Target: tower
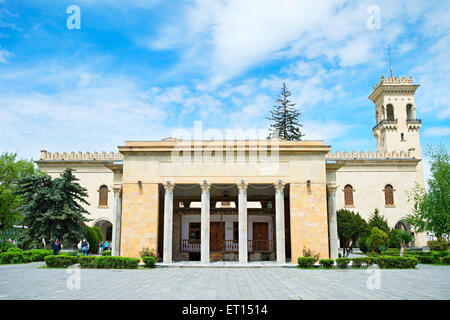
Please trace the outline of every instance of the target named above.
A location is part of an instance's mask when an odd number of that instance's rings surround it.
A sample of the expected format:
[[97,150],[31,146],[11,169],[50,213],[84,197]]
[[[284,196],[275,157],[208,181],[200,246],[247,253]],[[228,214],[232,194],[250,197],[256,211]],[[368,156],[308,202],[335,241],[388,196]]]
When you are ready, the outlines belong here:
[[414,84],[411,77],[407,78],[390,77],[386,79],[383,75],[369,98],[375,105],[375,125],[372,130],[374,137],[376,138],[377,152],[410,152],[411,156],[421,160],[421,151],[419,131],[421,127],[421,120],[416,118],[416,107],[414,97],[415,92],[419,86]]

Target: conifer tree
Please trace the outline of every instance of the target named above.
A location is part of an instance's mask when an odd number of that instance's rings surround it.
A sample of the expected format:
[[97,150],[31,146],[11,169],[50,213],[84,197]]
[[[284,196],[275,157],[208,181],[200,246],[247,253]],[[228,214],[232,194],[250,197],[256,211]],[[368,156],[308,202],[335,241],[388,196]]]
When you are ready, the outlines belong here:
[[80,204],[89,204],[85,199],[88,195],[86,189],[82,187],[77,183],[78,179],[73,175],[71,169],[66,169],[59,178],[52,179],[49,175],[45,174],[38,175],[20,180],[20,187],[17,193],[23,198],[23,205],[18,209],[24,213],[24,223],[27,227],[22,240],[24,242],[33,243],[37,243],[44,238],[48,241],[56,239],[65,240],[72,243],[83,237],[83,230],[79,223],[90,221],[82,214],[90,214]]
[[274,122],[270,125],[269,132],[270,130],[269,138],[277,137],[288,140],[301,140],[301,137],[305,135],[299,130],[302,126],[299,122],[298,117],[302,114],[295,108],[294,108],[296,104],[291,102],[289,98],[291,94],[287,89],[286,85],[283,81],[283,85],[279,97],[276,101],[278,103],[271,112],[271,117],[267,118],[269,120]]

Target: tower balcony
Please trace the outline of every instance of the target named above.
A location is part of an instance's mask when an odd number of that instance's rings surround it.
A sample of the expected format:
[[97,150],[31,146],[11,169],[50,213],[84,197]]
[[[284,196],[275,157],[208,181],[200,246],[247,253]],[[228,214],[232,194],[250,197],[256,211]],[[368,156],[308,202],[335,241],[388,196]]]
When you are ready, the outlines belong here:
[[422,123],[421,119],[407,119],[406,122],[408,129],[420,129],[422,124]]
[[397,129],[398,119],[385,119],[381,121],[378,124],[372,128],[372,131],[379,129]]

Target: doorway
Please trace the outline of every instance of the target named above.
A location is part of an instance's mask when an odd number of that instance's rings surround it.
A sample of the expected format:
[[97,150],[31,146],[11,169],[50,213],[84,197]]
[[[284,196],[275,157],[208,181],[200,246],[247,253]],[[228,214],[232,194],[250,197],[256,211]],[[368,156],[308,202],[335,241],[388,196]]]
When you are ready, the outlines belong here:
[[210,250],[213,251],[223,251],[225,246],[225,222],[211,222],[210,225]]
[[269,250],[268,231],[268,223],[266,222],[253,222],[253,236],[252,247],[253,251],[259,251],[257,252],[267,251]]

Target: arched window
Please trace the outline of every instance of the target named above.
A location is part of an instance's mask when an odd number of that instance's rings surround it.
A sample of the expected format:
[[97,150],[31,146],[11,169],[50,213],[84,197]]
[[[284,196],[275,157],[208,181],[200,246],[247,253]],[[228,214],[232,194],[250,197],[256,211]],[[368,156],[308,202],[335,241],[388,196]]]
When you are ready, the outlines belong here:
[[102,185],[99,190],[99,206],[107,206],[108,204],[108,187],[104,185]]
[[388,184],[389,185],[386,185],[384,190],[385,196],[385,205],[394,205],[394,199],[393,190],[394,192],[392,185]]
[[412,105],[408,104],[406,108],[407,118],[407,120],[413,120],[413,118]]
[[395,120],[394,114],[394,110],[393,106],[389,104],[388,106],[387,104],[387,111],[386,109],[387,116],[387,120],[391,121]]
[[353,187],[350,185],[346,185],[344,188],[344,196],[345,206],[353,206]]

